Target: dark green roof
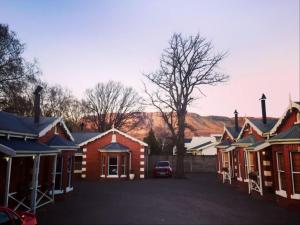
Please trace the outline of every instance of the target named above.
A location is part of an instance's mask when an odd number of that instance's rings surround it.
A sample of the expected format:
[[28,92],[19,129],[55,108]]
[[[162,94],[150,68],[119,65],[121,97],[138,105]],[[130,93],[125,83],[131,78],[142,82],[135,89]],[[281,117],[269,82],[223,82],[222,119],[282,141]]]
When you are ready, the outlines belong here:
[[224,147],[229,147],[232,143],[232,142],[228,140],[225,140],[223,141],[217,145],[216,146],[217,148]]
[[279,119],[271,118],[267,118],[267,122],[265,125],[262,120],[263,119],[255,118],[248,118],[261,132],[266,133],[270,131],[274,126],[278,120]]
[[237,131],[235,128],[236,127],[226,127],[226,128],[230,133],[233,137],[234,139],[237,138],[242,128],[240,127],[239,126]]
[[251,145],[256,143],[257,142],[256,138],[252,135],[250,135],[245,137],[241,139],[240,139],[235,143],[237,144],[247,144]]
[[246,148],[253,149],[258,146],[264,143],[266,141],[264,140],[260,140],[262,141],[257,141],[251,145]]
[[300,124],[295,124],[297,125],[293,125],[292,127],[285,131],[280,133],[277,135],[271,138],[270,137],[270,142],[274,141],[291,140],[300,141]]

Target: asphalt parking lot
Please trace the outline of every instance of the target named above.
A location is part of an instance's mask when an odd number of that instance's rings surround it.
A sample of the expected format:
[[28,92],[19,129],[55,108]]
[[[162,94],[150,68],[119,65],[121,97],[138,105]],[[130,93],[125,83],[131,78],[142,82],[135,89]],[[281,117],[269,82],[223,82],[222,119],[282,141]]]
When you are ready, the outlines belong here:
[[250,196],[246,193],[237,191],[231,186],[221,184],[214,173],[201,173],[197,174],[188,175],[186,179],[150,179],[130,181],[117,180],[92,182],[86,181],[81,181],[76,183],[75,189],[71,196],[54,204],[46,206],[40,209],[37,213],[39,224],[300,224],[300,215],[278,206],[274,203],[257,199]]

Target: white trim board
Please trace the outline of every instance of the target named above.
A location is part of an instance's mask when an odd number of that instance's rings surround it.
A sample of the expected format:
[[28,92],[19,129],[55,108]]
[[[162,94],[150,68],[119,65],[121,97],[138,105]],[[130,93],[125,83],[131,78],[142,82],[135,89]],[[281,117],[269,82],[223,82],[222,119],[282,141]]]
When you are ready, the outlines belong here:
[[119,134],[124,136],[133,141],[138,143],[143,146],[148,146],[148,144],[133,137],[121,131],[116,129],[117,128],[113,128],[109,130],[94,137],[87,140],[83,142],[78,144],[80,147],[85,145],[89,143],[106,135],[112,132],[116,132],[119,133]]

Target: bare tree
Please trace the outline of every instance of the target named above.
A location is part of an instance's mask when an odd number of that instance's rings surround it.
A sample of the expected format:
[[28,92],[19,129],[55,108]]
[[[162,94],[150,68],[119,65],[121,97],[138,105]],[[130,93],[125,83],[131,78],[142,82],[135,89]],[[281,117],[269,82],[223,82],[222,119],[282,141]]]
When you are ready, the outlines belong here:
[[8,25],[0,24],[0,110],[3,110],[18,113],[24,115],[30,115],[32,108],[28,106],[30,106],[30,99],[28,99],[25,92],[29,87],[33,83],[37,81],[37,78],[40,72],[37,66],[36,62],[31,63],[31,62],[26,61],[22,55],[24,51],[25,46],[16,36],[15,32],[9,30]]
[[136,91],[130,87],[125,87],[119,82],[110,81],[107,83],[99,83],[92,89],[87,89],[83,103],[88,118],[90,118],[99,132],[103,132],[109,129],[114,125],[115,128],[126,130],[130,130],[137,126],[140,121],[142,108],[141,102],[142,100],[139,96]]
[[153,106],[160,111],[162,117],[170,130],[174,145],[176,146],[177,154],[176,177],[181,178],[185,176],[184,171],[184,156],[185,152],[184,143],[184,133],[186,126],[186,120],[187,108],[196,98],[194,94],[196,89],[202,94],[201,88],[205,85],[214,85],[227,80],[229,76],[217,71],[219,64],[225,56],[225,54],[214,54],[212,44],[198,34],[187,38],[178,33],[174,33],[169,42],[169,47],[164,50],[160,60],[160,68],[154,73],[145,74],[146,79],[154,86],[153,90],[145,86],[145,90]]

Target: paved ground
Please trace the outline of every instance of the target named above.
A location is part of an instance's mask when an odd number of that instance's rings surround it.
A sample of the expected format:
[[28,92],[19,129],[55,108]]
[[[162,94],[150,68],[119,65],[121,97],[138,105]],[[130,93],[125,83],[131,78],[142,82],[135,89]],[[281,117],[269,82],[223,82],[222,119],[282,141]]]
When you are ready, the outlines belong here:
[[300,224],[300,215],[279,207],[275,204],[250,197],[247,193],[237,191],[231,186],[222,185],[217,179],[215,174],[207,173],[189,175],[187,179],[150,179],[139,181],[108,181],[90,182],[84,181],[76,183],[76,187],[71,197],[42,208],[38,212],[38,217],[40,224]]

